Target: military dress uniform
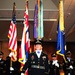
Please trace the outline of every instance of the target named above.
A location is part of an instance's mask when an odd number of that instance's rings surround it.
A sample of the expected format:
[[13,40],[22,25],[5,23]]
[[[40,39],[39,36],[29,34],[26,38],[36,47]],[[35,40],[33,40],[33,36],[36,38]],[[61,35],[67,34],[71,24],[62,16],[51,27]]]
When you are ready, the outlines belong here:
[[25,72],[28,67],[29,73],[29,75],[45,75],[48,71],[48,56],[43,52],[41,52],[41,54],[40,58],[37,57],[36,52],[34,52],[30,54],[29,55],[28,59],[24,66],[22,70],[22,72]]
[[65,75],[75,75],[74,73],[75,67],[75,63],[73,59],[70,59],[70,61],[66,60],[66,62],[64,62],[64,69]]
[[[60,75],[60,69],[59,71],[60,67],[56,67],[58,66],[52,64],[53,62],[54,61],[50,61],[50,75]],[[60,63],[58,62],[57,62],[58,64]]]
[[2,58],[3,52],[0,51],[0,75],[4,75],[5,69],[5,62]]
[[[74,73],[75,69],[75,60],[72,58],[71,57],[69,58],[66,57],[66,63],[64,60],[63,67],[63,68],[65,75],[75,75]],[[71,52],[66,52],[69,54]]]
[[[60,75],[60,62],[59,64],[58,60],[52,60],[48,63],[51,63],[49,64],[49,68],[50,70],[49,75]],[[52,57],[56,57],[56,54],[54,53],[50,56]]]
[[10,75],[10,60],[9,56],[7,56],[5,61],[6,67],[6,75]]
[[16,61],[12,63],[12,66],[14,70],[13,71],[11,75],[20,75],[20,70],[19,72],[20,68],[20,63],[17,61]]
[[[11,62],[11,57],[7,56],[6,59],[5,63],[6,65],[6,74],[4,75],[20,75],[20,70],[19,72],[20,68],[20,63],[17,61],[13,62],[12,60]],[[12,66],[10,65],[12,62]],[[11,67],[11,68],[10,69],[10,67]]]

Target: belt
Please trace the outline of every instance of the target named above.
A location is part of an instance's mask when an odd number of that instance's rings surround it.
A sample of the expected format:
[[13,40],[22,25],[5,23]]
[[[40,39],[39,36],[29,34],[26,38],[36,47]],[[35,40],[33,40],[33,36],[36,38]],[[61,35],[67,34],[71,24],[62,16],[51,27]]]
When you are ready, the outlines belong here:
[[41,69],[45,69],[45,67],[44,66],[36,65],[31,65],[31,68],[36,68]]
[[72,70],[74,69],[66,68],[68,70]]

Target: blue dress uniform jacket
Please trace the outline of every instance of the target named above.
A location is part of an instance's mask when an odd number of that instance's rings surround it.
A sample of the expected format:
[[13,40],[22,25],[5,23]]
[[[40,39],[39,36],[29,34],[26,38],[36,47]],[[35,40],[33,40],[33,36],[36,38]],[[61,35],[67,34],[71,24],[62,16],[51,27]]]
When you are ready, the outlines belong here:
[[33,53],[29,54],[28,60],[27,61],[24,66],[22,71],[25,72],[28,67],[29,73],[29,75],[45,75],[48,71],[48,56],[44,53],[42,52],[40,57],[39,59],[34,51]]

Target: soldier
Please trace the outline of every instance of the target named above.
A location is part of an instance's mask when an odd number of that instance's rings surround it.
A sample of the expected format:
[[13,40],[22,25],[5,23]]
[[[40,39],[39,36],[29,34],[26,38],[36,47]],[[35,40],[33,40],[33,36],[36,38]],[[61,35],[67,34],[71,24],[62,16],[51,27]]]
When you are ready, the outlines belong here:
[[6,58],[6,75],[20,75],[19,69],[20,67],[20,63],[17,61],[14,62],[10,60],[12,59],[8,56]]
[[1,50],[0,53],[0,75],[4,75],[5,69],[5,61],[3,60],[3,56],[4,54]]
[[72,57],[71,59],[71,52],[69,50],[66,54],[66,63],[64,60],[63,64],[63,68],[65,75],[75,75],[74,73],[75,67],[75,61]]
[[51,55],[52,59],[50,62],[49,70],[50,69],[49,75],[60,75],[60,64],[57,59],[57,55],[54,53]]
[[22,72],[25,72],[28,67],[29,73],[29,75],[43,75],[47,74],[48,70],[48,58],[47,54],[45,54],[42,50],[42,44],[40,40],[37,40],[35,43],[34,48],[35,46],[35,51],[29,54],[28,60],[27,61],[24,66],[22,70]]
[[10,59],[12,59],[8,56],[7,56],[5,61],[6,67],[6,75],[10,75]]

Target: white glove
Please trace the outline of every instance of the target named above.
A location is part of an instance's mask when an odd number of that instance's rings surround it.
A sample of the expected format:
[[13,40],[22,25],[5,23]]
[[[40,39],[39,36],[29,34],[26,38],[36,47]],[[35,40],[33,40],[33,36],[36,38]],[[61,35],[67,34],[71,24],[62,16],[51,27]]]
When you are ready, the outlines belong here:
[[55,66],[59,67],[59,64],[57,63],[55,63]]
[[9,57],[12,57],[14,54],[12,51],[9,55]]
[[70,75],[70,73],[67,74]]
[[73,66],[71,65],[68,67],[71,69],[73,69]]
[[53,61],[52,65],[54,65],[56,63]]
[[53,64],[52,62],[53,65],[59,61],[57,60],[53,60]]
[[26,75],[23,73],[21,73],[21,75]]
[[12,67],[9,68],[11,69],[9,70],[14,71],[14,68]]
[[57,60],[53,60],[52,66],[53,65],[57,62]]

